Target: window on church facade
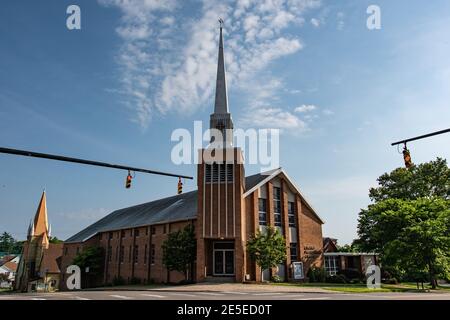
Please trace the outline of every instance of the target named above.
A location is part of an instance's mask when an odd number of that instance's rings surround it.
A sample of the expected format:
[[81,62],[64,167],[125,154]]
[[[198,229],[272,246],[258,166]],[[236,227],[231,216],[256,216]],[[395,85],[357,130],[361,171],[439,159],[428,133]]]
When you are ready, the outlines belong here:
[[120,247],[119,256],[119,262],[122,263],[124,262],[124,246],[122,246]]
[[108,246],[108,262],[111,262],[112,260],[112,246]]
[[150,260],[151,260],[150,262],[152,265],[155,264],[155,246],[153,243],[151,246]]
[[140,246],[136,245],[134,247],[134,262],[135,264],[138,263],[139,259],[139,247]]
[[273,187],[273,192],[274,212],[274,225],[277,226],[282,226],[281,206],[281,189],[278,187]]
[[148,247],[149,246],[145,245],[144,256],[144,265],[148,264],[147,263],[148,257],[148,251],[147,253],[148,249]]
[[259,225],[267,226],[267,214],[266,199],[260,198],[258,199],[259,205]]
[[297,247],[297,243],[290,243],[290,256],[291,262],[294,262],[298,260]]
[[294,202],[288,202],[288,213],[289,227],[296,227],[296,223],[295,208]]
[[339,257],[333,256],[329,256],[325,257],[325,269],[328,275],[336,275],[339,270],[339,260],[338,262]]

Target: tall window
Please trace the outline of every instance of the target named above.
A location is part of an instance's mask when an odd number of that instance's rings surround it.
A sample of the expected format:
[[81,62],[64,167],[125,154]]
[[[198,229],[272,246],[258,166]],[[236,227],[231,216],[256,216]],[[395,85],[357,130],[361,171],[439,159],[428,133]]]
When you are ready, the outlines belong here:
[[294,262],[298,260],[297,245],[297,243],[290,243],[290,256],[291,262]]
[[260,198],[258,199],[259,205],[259,224],[265,226],[267,225],[267,209],[266,205],[267,203],[266,199]]
[[112,246],[108,246],[108,262],[111,262],[112,260]]
[[119,258],[119,262],[122,263],[124,262],[124,246],[122,246],[120,247]]
[[125,230],[121,230],[121,238],[125,238]]
[[128,262],[131,263],[132,253],[132,247],[130,244],[129,249],[129,257]]
[[151,226],[151,235],[155,235],[156,234],[156,230],[155,226]]
[[153,243],[151,246],[150,261],[150,262],[152,265],[155,264],[155,246]]
[[295,210],[295,206],[294,202],[288,202],[288,213],[289,227],[296,227],[296,221]]
[[[147,264],[148,257],[148,253],[147,251],[148,247],[149,246],[145,245],[144,256],[144,264]],[[147,228],[146,230],[148,230]]]
[[335,256],[326,256],[325,259],[325,269],[328,275],[336,275],[339,270],[339,257]]
[[113,232],[109,232],[109,240],[112,240],[113,238]]
[[139,257],[139,247],[140,246],[136,245],[134,247],[134,263],[138,263]]
[[273,191],[274,213],[274,225],[277,226],[282,226],[281,207],[281,190],[279,187],[275,187],[274,186]]

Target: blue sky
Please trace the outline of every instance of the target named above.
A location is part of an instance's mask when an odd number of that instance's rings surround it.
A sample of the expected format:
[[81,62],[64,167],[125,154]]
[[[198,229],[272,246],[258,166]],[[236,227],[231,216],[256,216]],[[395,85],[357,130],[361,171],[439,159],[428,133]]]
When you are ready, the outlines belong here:
[[[325,221],[324,235],[338,238],[341,244],[348,243],[355,237],[358,211],[369,203],[368,190],[381,174],[402,165],[402,158],[389,142],[449,127],[450,111],[450,44],[448,34],[450,27],[450,2],[443,0],[431,1],[319,1],[309,0],[267,1],[163,1],[75,0],[19,1],[5,0],[0,4],[0,146],[47,152],[175,172],[195,176],[195,165],[174,165],[170,159],[172,131],[177,128],[193,129],[193,120],[203,120],[206,127],[212,110],[217,53],[217,17],[225,19],[225,48],[229,93],[229,105],[236,126],[243,128],[281,128],[280,162]],[[47,192],[49,215],[54,235],[64,239],[113,210],[174,194],[177,188],[177,179],[138,174],[130,191],[124,188],[125,172],[0,154],[0,231],[6,230],[23,239],[44,187]],[[413,162],[419,163],[439,157],[450,158],[450,134],[411,143]],[[72,3],[81,7],[82,30],[69,31],[66,27],[66,9]],[[371,3],[381,7],[381,30],[366,29],[367,8]],[[196,180],[185,182],[185,192],[196,188]],[[258,172],[257,166],[246,166],[246,174]]]

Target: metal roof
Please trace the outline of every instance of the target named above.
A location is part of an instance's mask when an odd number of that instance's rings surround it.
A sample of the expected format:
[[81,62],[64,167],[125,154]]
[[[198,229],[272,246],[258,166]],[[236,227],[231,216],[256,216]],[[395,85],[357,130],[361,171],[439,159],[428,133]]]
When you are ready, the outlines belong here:
[[100,232],[151,225],[173,221],[180,221],[184,220],[195,219],[197,214],[197,190],[185,193],[126,208],[117,210],[108,215],[66,240],[65,243],[76,242],[83,242]]

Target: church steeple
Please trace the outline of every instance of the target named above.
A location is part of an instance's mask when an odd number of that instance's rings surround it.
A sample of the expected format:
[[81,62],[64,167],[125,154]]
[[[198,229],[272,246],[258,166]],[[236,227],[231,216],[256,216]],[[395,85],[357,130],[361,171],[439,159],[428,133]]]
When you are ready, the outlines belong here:
[[[224,21],[221,19],[219,19],[220,27],[219,47],[218,56],[218,60],[216,84],[215,100],[214,109],[214,113],[210,117],[210,129],[219,129],[222,133],[225,145],[232,145],[232,137],[227,137],[229,134],[231,129],[233,129],[233,124],[231,116],[228,109],[228,101],[226,79],[224,52],[223,37],[223,25]],[[229,129],[228,132],[225,130]]]
[[46,196],[46,194],[44,190],[37,210],[37,211],[35,215],[34,220],[30,234],[34,236],[43,236],[45,241],[47,240],[49,231],[47,211]]
[[225,66],[224,58],[223,37],[223,20],[219,18],[220,28],[219,47],[217,72],[216,87],[215,102],[214,109],[214,113],[219,114],[228,114],[228,102],[226,81]]

